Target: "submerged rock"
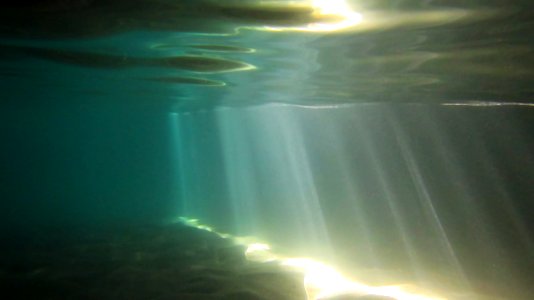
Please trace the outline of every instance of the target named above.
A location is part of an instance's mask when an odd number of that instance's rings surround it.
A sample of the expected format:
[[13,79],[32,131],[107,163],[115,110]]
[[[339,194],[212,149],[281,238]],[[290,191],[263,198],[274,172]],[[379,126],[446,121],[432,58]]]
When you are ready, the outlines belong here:
[[97,232],[42,232],[38,235],[21,238],[18,243],[10,243],[0,250],[0,277],[4,292],[14,295],[18,299],[230,299],[266,300],[270,299],[291,300],[305,300],[302,274],[293,273],[272,264],[263,264],[246,261],[243,247],[212,233],[180,225],[108,229]]

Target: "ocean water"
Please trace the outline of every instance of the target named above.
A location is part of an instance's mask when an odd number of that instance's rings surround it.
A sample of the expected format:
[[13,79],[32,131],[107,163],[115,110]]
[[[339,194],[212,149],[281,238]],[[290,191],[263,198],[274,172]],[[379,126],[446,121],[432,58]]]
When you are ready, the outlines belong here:
[[[406,294],[375,293],[395,299],[533,299],[534,271],[534,104],[533,5],[528,1],[356,1],[293,1],[141,0],[133,1],[52,0],[7,3],[0,12],[0,124],[1,132],[0,210],[1,234],[5,250],[0,268],[0,278],[14,284],[37,274],[48,274],[39,255],[54,253],[61,270],[68,269],[59,252],[78,258],[79,252],[64,252],[65,247],[26,241],[51,236],[88,236],[93,240],[85,251],[101,253],[90,259],[96,262],[111,253],[129,253],[143,240],[142,254],[167,251],[165,240],[174,234],[189,237],[190,232],[153,229],[176,220],[251,244],[267,246],[280,257],[313,259],[329,265],[354,282],[376,287],[395,286]],[[203,285],[194,292],[168,291],[168,299],[301,299],[304,293],[277,294],[259,286],[258,291],[222,296],[210,292],[213,286]],[[312,291],[313,277],[304,277],[307,299],[332,299],[340,295],[365,296],[361,288],[342,286],[342,280],[332,275],[322,280],[342,289]],[[115,293],[113,279],[103,288],[111,299],[133,299],[127,294]],[[131,238],[131,232],[115,231],[126,226],[139,229],[143,238]],[[61,288],[54,285],[43,298],[54,299]],[[126,278],[140,269],[125,268],[116,278]],[[151,288],[170,290],[171,283],[158,287],[152,276]],[[95,247],[97,240],[122,247]],[[11,261],[22,248],[29,255]],[[93,232],[116,232],[96,239]],[[271,287],[284,286],[281,282],[269,278]],[[159,264],[152,263],[151,274],[158,273]],[[102,299],[101,291],[85,298]],[[225,269],[239,260],[232,257]],[[166,255],[167,262],[178,258]]]

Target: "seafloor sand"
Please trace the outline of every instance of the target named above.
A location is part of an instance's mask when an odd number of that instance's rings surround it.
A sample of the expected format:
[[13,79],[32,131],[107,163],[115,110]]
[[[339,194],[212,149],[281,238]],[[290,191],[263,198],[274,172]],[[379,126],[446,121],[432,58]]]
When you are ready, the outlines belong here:
[[[96,228],[81,228],[39,229],[33,232],[0,234],[0,298],[5,299],[166,299],[289,300],[303,300],[307,298],[303,282],[303,274],[282,267],[276,263],[260,263],[245,260],[245,246],[237,245],[230,239],[224,239],[214,233],[180,224],[161,226],[112,226]],[[360,296],[340,295],[327,300],[383,300],[392,298],[376,296]]]
[[150,226],[93,230],[44,230],[37,234],[3,236],[0,254],[0,282],[2,293],[12,299],[241,299],[245,300],[260,299],[306,299],[302,275],[282,268],[274,264],[257,263],[246,261],[243,247],[235,245],[232,241],[220,238],[215,234],[178,224],[162,226]]

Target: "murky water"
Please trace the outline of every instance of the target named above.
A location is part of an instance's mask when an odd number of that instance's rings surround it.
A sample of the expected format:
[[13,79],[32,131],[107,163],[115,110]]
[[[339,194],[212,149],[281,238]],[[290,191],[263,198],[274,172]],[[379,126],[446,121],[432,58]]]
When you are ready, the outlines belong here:
[[181,216],[197,218],[223,232],[269,242],[274,251],[293,257],[310,257],[327,262],[353,280],[375,286],[398,285],[446,299],[532,299],[534,242],[531,215],[534,192],[533,36],[532,5],[527,1],[300,1],[71,1],[10,3],[0,11],[0,68],[2,147],[2,216],[5,232],[14,234],[38,227],[161,222]]

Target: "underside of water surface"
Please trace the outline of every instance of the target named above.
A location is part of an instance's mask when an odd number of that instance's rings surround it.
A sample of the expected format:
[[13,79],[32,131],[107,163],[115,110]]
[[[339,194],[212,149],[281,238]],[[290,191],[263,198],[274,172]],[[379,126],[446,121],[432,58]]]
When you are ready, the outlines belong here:
[[0,285],[20,299],[278,299],[485,300],[534,298],[534,225],[531,217],[534,206],[534,11],[529,1],[313,0],[308,1],[210,0],[48,0],[44,1],[11,1],[0,8],[0,213]]

